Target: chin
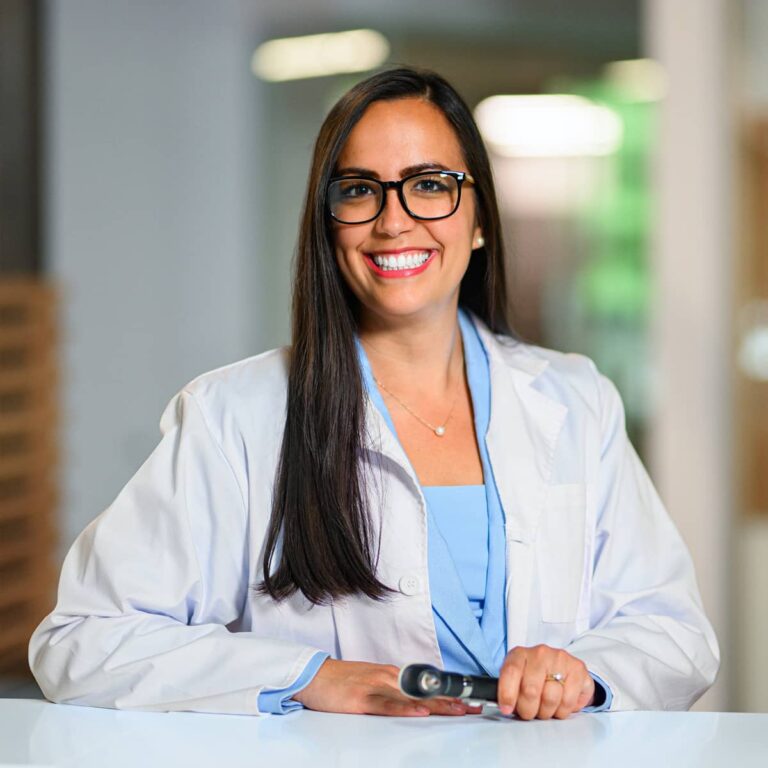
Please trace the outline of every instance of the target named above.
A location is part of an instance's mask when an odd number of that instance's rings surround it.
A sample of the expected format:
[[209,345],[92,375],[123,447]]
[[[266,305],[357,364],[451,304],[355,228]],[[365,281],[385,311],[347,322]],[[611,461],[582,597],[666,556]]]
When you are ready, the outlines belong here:
[[363,306],[366,310],[382,317],[388,317],[394,319],[406,319],[428,314],[444,305],[444,301],[431,300],[421,297],[408,298],[404,297],[397,300],[364,302]]

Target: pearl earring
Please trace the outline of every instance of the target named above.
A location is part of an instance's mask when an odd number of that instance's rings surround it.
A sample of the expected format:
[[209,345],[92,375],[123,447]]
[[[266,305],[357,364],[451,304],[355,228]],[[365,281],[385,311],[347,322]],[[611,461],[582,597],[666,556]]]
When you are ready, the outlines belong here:
[[477,237],[475,243],[475,247],[478,248],[483,247],[485,243],[484,237],[482,235]]

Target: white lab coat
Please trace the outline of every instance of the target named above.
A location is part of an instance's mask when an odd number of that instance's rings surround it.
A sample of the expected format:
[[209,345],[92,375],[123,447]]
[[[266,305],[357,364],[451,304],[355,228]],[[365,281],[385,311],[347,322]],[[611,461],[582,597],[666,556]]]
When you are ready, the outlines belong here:
[[[256,592],[285,414],[288,350],[278,349],[211,372],[194,380],[174,397],[161,417],[162,441],[108,509],[85,528],[63,564],[57,606],[35,631],[30,644],[30,665],[45,695],[55,701],[107,707],[256,714],[259,691],[291,685],[318,648],[337,658],[402,665],[413,661],[441,665],[429,592],[425,501],[412,466],[374,405],[367,400],[365,471],[381,468],[380,484],[372,483],[374,521],[381,534],[377,578],[399,591],[383,603],[355,596],[312,608],[300,593],[279,604]],[[626,437],[622,405],[616,391],[587,358],[545,350],[495,336],[474,317],[489,357],[492,394],[488,451],[507,521],[507,647],[547,644],[567,649],[610,686],[614,696],[611,709],[686,709],[714,682],[719,663],[718,644],[702,607],[689,554]]]

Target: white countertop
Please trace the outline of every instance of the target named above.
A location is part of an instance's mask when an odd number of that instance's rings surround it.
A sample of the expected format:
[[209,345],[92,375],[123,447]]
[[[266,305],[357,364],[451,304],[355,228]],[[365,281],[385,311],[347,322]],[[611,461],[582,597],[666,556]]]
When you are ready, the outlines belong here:
[[169,768],[213,765],[288,768],[306,765],[351,768],[445,766],[568,766],[598,765],[613,768],[649,766],[752,768],[768,766],[768,714],[632,712],[576,715],[565,721],[522,721],[494,716],[402,718],[338,715],[301,711],[285,716],[254,717],[181,713],[164,714],[116,711],[54,704],[33,700],[0,699],[0,766],[48,766]]

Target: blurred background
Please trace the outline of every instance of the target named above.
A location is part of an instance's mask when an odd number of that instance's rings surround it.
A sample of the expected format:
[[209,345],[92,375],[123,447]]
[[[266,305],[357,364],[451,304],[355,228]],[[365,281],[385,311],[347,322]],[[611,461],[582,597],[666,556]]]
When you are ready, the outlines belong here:
[[625,401],[629,433],[693,554],[704,602],[720,638],[723,660],[719,681],[696,707],[711,710],[768,711],[768,214],[768,1],[747,0],[390,0],[386,3],[328,0],[0,0],[0,696],[39,696],[26,670],[26,639],[53,602],[59,562],[77,533],[110,503],[157,443],[159,414],[173,394],[196,374],[288,342],[291,265],[312,143],[327,109],[345,89],[377,68],[402,62],[434,68],[455,84],[474,111],[491,153],[507,239],[511,295],[517,330],[536,344],[589,354],[619,388]]

